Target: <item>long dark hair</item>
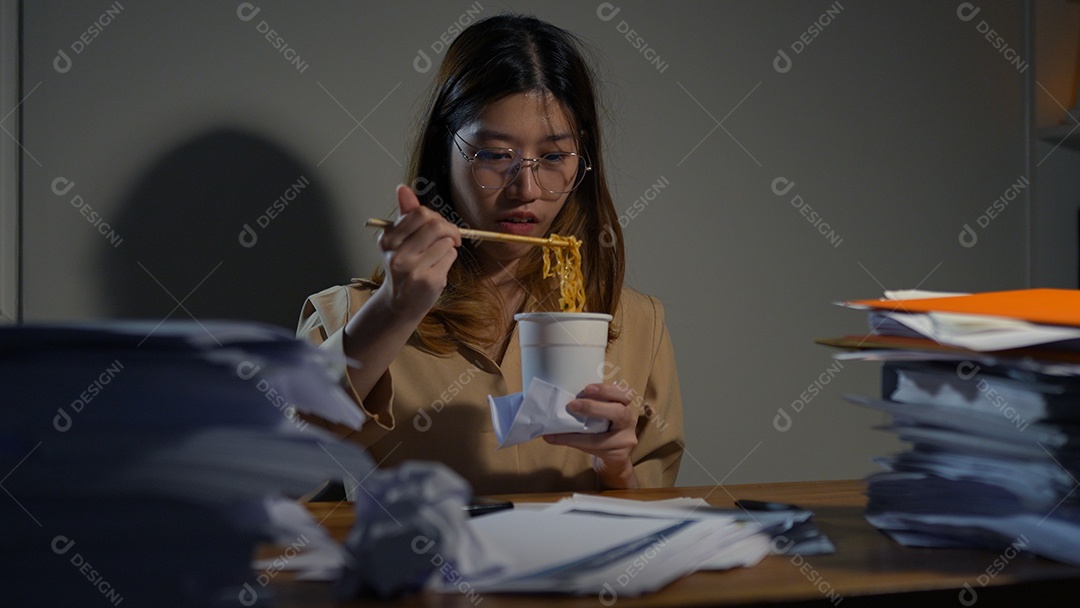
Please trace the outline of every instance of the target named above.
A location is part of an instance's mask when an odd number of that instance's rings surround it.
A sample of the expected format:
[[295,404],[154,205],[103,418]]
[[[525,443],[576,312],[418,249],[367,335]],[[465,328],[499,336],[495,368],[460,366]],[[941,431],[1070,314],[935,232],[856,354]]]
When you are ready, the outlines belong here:
[[[625,258],[620,225],[606,181],[602,154],[601,131],[593,71],[585,60],[582,42],[569,32],[533,17],[507,14],[486,18],[465,29],[450,46],[437,72],[413,149],[406,176],[424,205],[440,211],[451,221],[457,220],[451,201],[450,160],[453,133],[479,119],[484,107],[512,94],[538,92],[549,95],[564,107],[578,136],[578,151],[586,155],[593,166],[553,220],[551,232],[561,235],[573,235],[582,241],[582,263],[588,311],[612,314],[618,305],[624,277]],[[437,352],[451,352],[462,342],[480,346],[490,342],[490,322],[498,316],[499,296],[482,284],[472,247],[466,243],[450,272],[448,286],[415,334],[421,344]],[[558,310],[556,289],[540,276],[541,250],[537,247],[518,267],[518,278],[530,295],[525,307],[530,310]],[[609,339],[615,339],[618,330],[613,323]],[[384,275],[378,270],[374,279],[380,283]]]

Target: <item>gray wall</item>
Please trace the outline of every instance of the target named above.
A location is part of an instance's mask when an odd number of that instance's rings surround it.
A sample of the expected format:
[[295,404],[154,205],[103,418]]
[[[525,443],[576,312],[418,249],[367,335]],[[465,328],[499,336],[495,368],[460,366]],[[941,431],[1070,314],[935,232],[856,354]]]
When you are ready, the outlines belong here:
[[[683,384],[688,450],[678,482],[691,484],[859,477],[875,469],[870,457],[899,448],[889,435],[871,430],[882,418],[841,401],[841,393],[876,393],[877,368],[871,364],[837,366],[814,338],[860,332],[864,318],[829,304],[836,299],[877,296],[885,288],[985,290],[1026,287],[1029,259],[1029,188],[984,227],[978,218],[1018,180],[1029,180],[1027,71],[1022,72],[978,30],[992,27],[1025,62],[1025,8],[1020,1],[982,0],[973,20],[960,19],[957,2],[639,2],[294,2],[258,0],[256,16],[240,2],[97,1],[47,0],[24,5],[23,204],[23,314],[30,321],[118,316],[250,318],[291,326],[305,294],[368,273],[378,258],[364,219],[389,212],[423,91],[430,78],[419,50],[437,62],[440,38],[461,23],[507,9],[531,12],[574,31],[597,47],[609,114],[608,161],[618,206],[625,214],[630,285],[664,300]],[[295,183],[303,193],[264,227],[259,217]],[[258,30],[273,28],[298,58],[279,52]],[[108,9],[122,6],[98,36],[88,32]],[[978,239],[967,248],[957,238],[966,223]],[[782,408],[791,426],[781,433],[774,422]]]
[[1033,152],[1035,199],[1032,230],[1033,242],[1032,285],[1044,287],[1076,288],[1078,283],[1078,210],[1080,206],[1080,131],[1077,127],[1080,118],[1080,3],[1069,0],[1041,0],[1034,4],[1035,13],[1034,112]]

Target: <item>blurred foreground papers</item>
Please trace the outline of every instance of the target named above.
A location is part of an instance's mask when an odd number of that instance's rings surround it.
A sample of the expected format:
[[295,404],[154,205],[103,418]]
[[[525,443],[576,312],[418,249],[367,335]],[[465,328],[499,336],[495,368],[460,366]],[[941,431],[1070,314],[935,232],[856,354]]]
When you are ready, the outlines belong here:
[[[887,429],[913,445],[908,452],[876,459],[886,470],[868,478],[867,521],[904,545],[932,547],[978,547],[996,551],[1020,550],[1080,566],[1080,353],[1076,339],[1080,332],[1080,291],[1034,289],[938,298],[856,302],[870,309],[871,334],[822,342],[861,350],[844,357],[882,361],[882,399],[848,398],[892,416]],[[933,332],[943,324],[913,322],[914,314],[963,314],[963,320],[950,319],[948,326],[961,332]]]
[[[468,522],[482,543],[503,556],[504,570],[485,576],[456,575],[436,582],[437,589],[467,593],[498,592],[552,592],[576,594],[597,594],[605,606],[620,597],[631,597],[655,591],[684,576],[700,570],[718,570],[753,566],[778,546],[776,539],[803,526],[815,527],[809,521],[811,513],[801,510],[767,513],[714,509],[699,499],[642,501],[584,495],[576,495],[542,509],[518,508],[476,518]],[[831,543],[816,533],[814,540],[802,544],[803,549],[831,552]],[[788,552],[796,542],[784,541],[781,551]]]
[[[408,483],[418,475],[408,470],[414,463],[407,463],[398,470],[393,494],[402,495],[400,488],[407,485],[422,493],[442,491],[457,507],[434,517],[416,518],[417,513],[440,506],[433,500],[414,500],[415,504],[428,503],[428,509],[405,507],[379,487],[391,478],[363,486],[378,501],[359,496],[356,523],[345,545],[354,560],[346,570],[342,598],[353,598],[361,588],[385,597],[416,588],[417,581],[436,591],[461,594],[477,605],[486,592],[596,594],[606,606],[619,597],[632,597],[655,591],[686,575],[701,570],[719,570],[753,566],[769,553],[812,555],[833,552],[832,544],[818,531],[809,511],[795,508],[777,511],[752,511],[712,508],[701,499],[681,498],[654,502],[578,494],[553,504],[519,503],[514,509],[462,520],[463,491],[437,479],[438,471],[424,473],[430,483]],[[304,579],[327,580],[318,569],[296,561],[286,565]],[[385,540],[394,536],[412,539],[408,545],[366,542],[363,538],[381,529]],[[432,525],[456,517],[460,523],[450,526]]]
[[366,454],[301,421],[296,412],[313,412],[328,420],[358,428],[364,418],[336,383],[317,349],[276,328],[234,323],[164,323],[115,322],[89,325],[0,327],[0,385],[3,391],[0,449],[0,530],[8,565],[0,571],[5,605],[152,606],[207,606],[268,605],[267,581],[250,570],[253,548],[270,540],[291,547],[312,548],[330,542],[305,512],[285,499],[300,496],[328,478],[364,478],[374,467]]

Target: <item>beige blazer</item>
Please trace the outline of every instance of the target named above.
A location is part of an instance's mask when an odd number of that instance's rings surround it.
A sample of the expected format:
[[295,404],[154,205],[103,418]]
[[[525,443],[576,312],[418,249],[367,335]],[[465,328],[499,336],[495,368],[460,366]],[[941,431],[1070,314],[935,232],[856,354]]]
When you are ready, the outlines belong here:
[[[340,370],[342,384],[369,419],[359,432],[333,425],[326,426],[366,447],[379,466],[394,466],[406,460],[431,460],[443,462],[469,481],[476,494],[602,490],[588,455],[570,447],[549,445],[539,438],[517,446],[498,450],[486,397],[521,392],[521,361],[516,324],[501,365],[474,349],[462,347],[452,354],[439,356],[418,348],[411,339],[367,397],[356,394],[349,378],[349,368],[343,364]],[[672,348],[660,301],[625,288],[614,320],[620,330],[619,338],[607,348],[607,383],[629,385],[638,397],[631,406],[639,409],[638,444],[632,458],[642,487],[673,486],[683,451],[684,434],[680,391]],[[304,304],[297,334],[325,347],[343,354],[343,327],[372,294],[371,284],[359,281],[347,286],[336,286],[310,296]]]

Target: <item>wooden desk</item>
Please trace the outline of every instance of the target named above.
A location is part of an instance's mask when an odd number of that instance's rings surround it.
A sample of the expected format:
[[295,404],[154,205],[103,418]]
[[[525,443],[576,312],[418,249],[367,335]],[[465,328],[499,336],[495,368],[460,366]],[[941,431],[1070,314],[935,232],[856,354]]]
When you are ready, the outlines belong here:
[[[1080,585],[1080,568],[1022,555],[1013,558],[1002,568],[993,565],[1002,555],[981,551],[905,548],[890,540],[863,520],[865,485],[860,481],[821,481],[606,492],[605,495],[644,499],[659,499],[683,496],[702,497],[715,506],[729,507],[742,498],[786,502],[813,509],[815,520],[838,548],[835,554],[802,558],[794,555],[769,556],[756,567],[720,572],[700,572],[680,580],[657,593],[638,598],[617,598],[619,608],[686,606],[751,606],[755,605],[888,606],[1013,606],[1056,605],[1068,597],[1068,605],[1075,605]],[[462,608],[475,606],[476,597],[426,593],[382,603],[370,600],[335,605],[329,584],[272,582],[280,607],[374,606]],[[611,606],[596,596],[576,597],[484,594],[479,605],[486,608],[555,606],[569,608]],[[350,504],[311,504],[311,509],[337,539],[343,538],[353,521]],[[518,502],[551,502],[562,494],[537,494],[506,497]],[[960,596],[966,583],[978,596]],[[980,585],[980,574],[988,583]]]

